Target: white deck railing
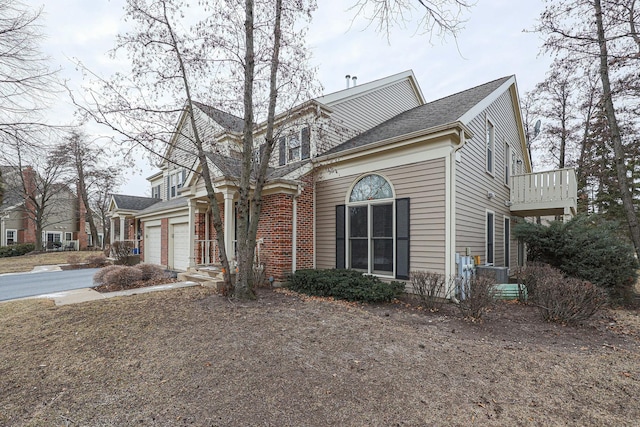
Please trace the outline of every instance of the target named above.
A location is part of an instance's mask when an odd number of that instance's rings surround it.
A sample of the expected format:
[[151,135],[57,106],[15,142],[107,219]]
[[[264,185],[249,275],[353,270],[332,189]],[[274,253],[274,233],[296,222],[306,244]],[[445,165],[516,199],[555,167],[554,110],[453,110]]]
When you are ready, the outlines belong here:
[[563,169],[519,175],[512,176],[511,195],[511,201],[512,205],[530,204],[547,204],[557,202],[576,202],[577,183],[575,170],[572,167]]

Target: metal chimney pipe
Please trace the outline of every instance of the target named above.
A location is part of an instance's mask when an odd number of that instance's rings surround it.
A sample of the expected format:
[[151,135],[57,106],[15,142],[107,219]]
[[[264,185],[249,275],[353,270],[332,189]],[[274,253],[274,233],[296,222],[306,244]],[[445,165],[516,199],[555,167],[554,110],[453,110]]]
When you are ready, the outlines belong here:
[[353,76],[352,79],[353,83],[353,87],[355,87],[357,84],[357,76]]
[[346,88],[348,89],[350,86],[350,80],[351,76],[347,74],[345,77],[346,81]]

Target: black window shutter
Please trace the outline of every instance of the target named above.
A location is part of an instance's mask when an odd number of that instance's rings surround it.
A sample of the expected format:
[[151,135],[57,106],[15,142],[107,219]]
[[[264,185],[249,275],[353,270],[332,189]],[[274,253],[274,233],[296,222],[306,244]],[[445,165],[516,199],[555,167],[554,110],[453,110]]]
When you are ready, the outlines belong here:
[[170,198],[170,176],[167,176],[166,193],[167,195],[166,200],[169,200]]
[[337,205],[336,208],[336,269],[342,269],[346,268],[345,261],[345,205]]
[[408,198],[396,199],[396,278],[405,280],[409,279],[410,265],[410,199]]
[[186,169],[183,168],[182,171],[182,185],[184,185],[186,178],[187,173]]
[[281,137],[280,139],[279,137],[279,165],[281,166],[286,164],[286,141],[285,137]]
[[301,134],[301,158],[302,160],[307,159],[310,157],[310,127],[306,127],[302,129]]

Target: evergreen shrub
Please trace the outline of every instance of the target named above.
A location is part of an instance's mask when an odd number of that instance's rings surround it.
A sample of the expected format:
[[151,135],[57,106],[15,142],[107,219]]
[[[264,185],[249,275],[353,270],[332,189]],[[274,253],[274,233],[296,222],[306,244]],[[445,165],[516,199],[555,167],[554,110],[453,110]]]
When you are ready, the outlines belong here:
[[5,257],[11,257],[24,255],[35,250],[35,245],[30,243],[24,243],[22,244],[17,244],[6,246],[0,247],[0,258]]
[[515,237],[523,240],[527,245],[527,258],[532,261],[546,263],[560,270],[567,276],[590,282],[606,290],[613,301],[628,302],[633,294],[633,286],[637,277],[638,261],[635,257],[634,249],[628,238],[620,234],[618,224],[596,215],[580,215],[567,222],[555,221],[547,226],[529,223],[518,224],[514,230]]
[[366,275],[354,270],[333,269],[319,270],[309,269],[305,270],[298,270],[289,277],[285,286],[291,290],[313,296],[328,297],[350,301],[369,302],[388,302],[403,293],[406,285],[402,282],[385,282],[374,276]]

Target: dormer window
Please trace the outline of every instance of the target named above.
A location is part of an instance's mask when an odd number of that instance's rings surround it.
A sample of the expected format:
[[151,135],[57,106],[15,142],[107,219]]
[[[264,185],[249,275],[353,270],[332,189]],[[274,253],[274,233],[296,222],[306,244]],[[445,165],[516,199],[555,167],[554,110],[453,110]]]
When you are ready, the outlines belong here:
[[157,186],[153,186],[152,189],[151,194],[152,198],[155,198],[160,199],[160,195],[161,187],[160,185],[155,185]]
[[279,157],[279,165],[282,166],[286,164],[310,158],[310,128],[307,126],[300,130],[278,139]]
[[288,162],[292,162],[295,161],[300,160],[300,152],[301,144],[300,139],[298,133],[291,135],[288,139]]

